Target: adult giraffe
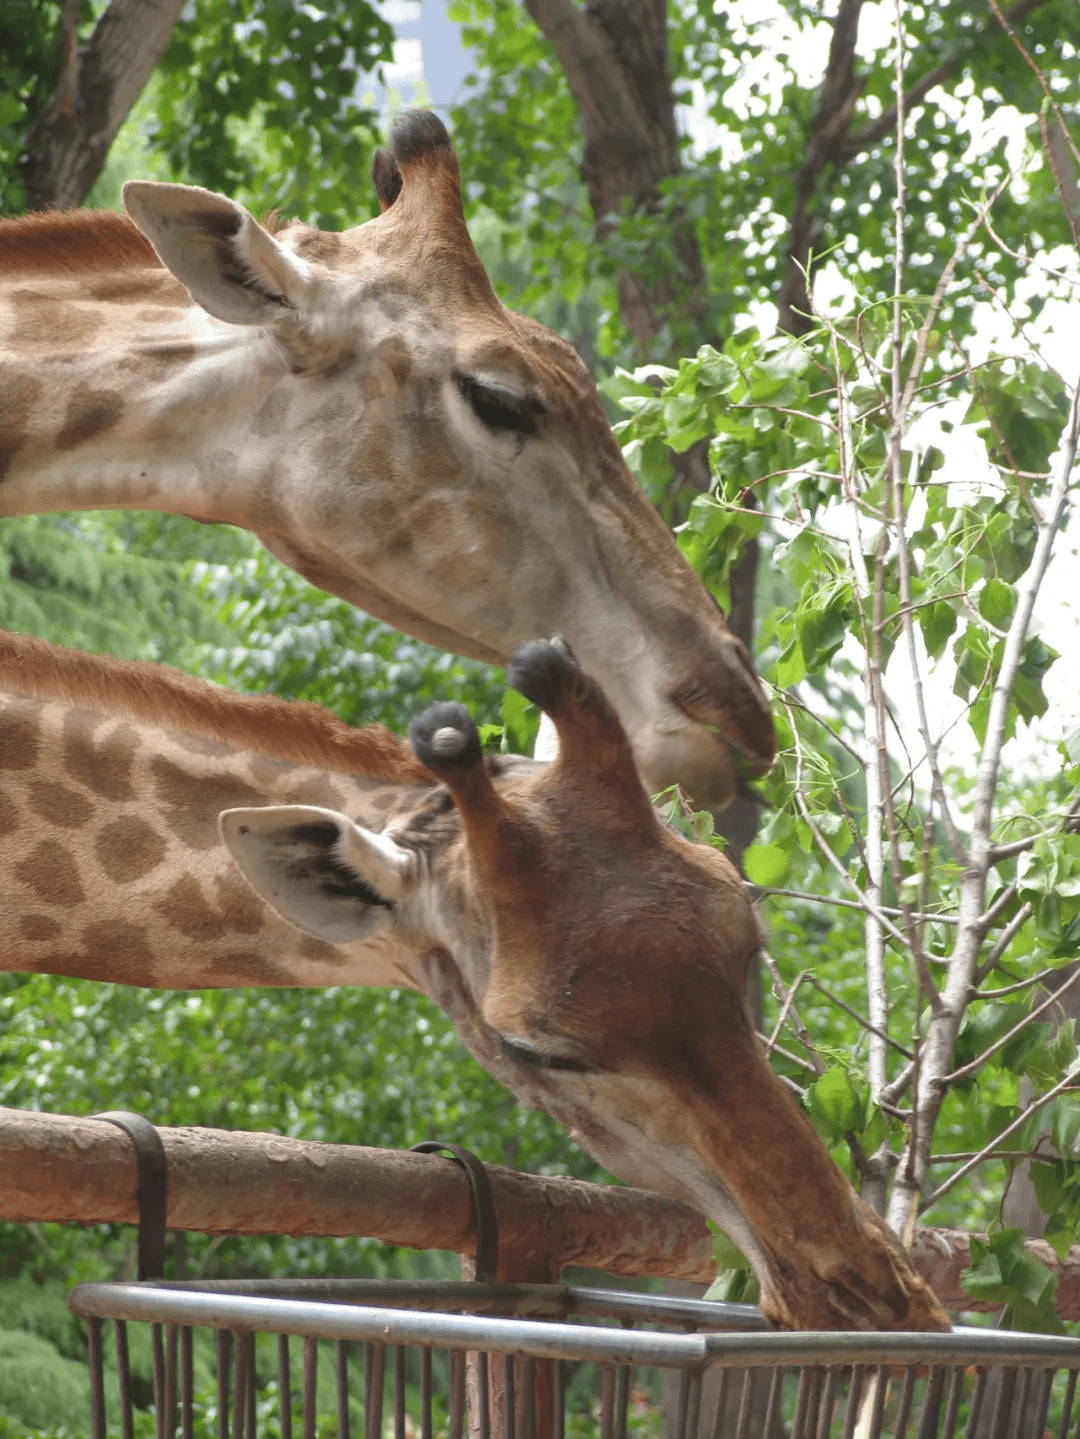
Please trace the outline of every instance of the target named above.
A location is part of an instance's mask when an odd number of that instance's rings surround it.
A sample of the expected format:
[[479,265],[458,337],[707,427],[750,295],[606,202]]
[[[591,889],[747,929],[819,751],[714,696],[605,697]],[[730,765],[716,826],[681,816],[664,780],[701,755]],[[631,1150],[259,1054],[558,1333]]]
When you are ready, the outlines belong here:
[[[0,966],[177,989],[200,985],[405,985],[426,994],[448,1013],[469,1052],[524,1102],[554,1114],[605,1166],[630,1181],[688,1201],[720,1223],[749,1257],[760,1280],[763,1311],[781,1325],[805,1328],[945,1328],[945,1315],[890,1230],[850,1189],[796,1102],[767,1065],[745,1002],[745,968],[761,937],[743,885],[726,859],[663,828],[640,785],[625,734],[599,688],[558,647],[540,641],[516,655],[511,680],[554,719],[562,754],[550,767],[512,756],[484,761],[470,718],[458,705],[436,705],[413,728],[419,761],[383,730],[352,730],[317,707],[240,696],[162,668],[125,664],[0,634]],[[255,890],[272,898],[272,911],[242,883],[213,822],[224,805],[223,834]]]
[[160,509],[251,529],[270,551],[313,582],[414,636],[455,652],[498,664],[534,635],[563,632],[611,697],[651,790],[679,781],[700,804],[730,800],[740,773],[761,774],[775,754],[773,724],[751,662],[626,468],[588,371],[573,350],[544,327],[504,309],[491,287],[464,225],[457,161],[442,123],[428,112],[400,115],[373,171],[383,215],[340,235],[293,223],[274,237],[233,201],[198,188],[133,181],[123,191],[130,220],[107,212],[45,214],[0,224],[0,515],[103,507]]

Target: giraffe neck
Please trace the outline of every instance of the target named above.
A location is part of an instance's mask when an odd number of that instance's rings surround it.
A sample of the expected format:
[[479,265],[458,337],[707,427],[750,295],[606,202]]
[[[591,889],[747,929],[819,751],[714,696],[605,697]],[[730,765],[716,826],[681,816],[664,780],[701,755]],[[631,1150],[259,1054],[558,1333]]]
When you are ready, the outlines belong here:
[[402,742],[377,727],[356,731],[315,706],[237,695],[173,671],[55,649],[39,641],[0,634],[0,870],[8,887],[0,913],[0,967],[163,988],[219,987],[252,984],[377,984],[414,986],[407,953],[393,940],[340,947],[303,935],[252,895],[219,840],[216,817],[223,807],[300,803],[345,811],[367,828],[380,832],[433,783]]
[[107,212],[74,213],[4,223],[0,230],[0,389],[6,397],[0,415],[0,515],[70,509],[155,508],[252,527],[251,495],[265,489],[275,447],[259,433],[258,415],[286,374],[284,363],[263,331],[216,322],[194,303],[126,218]]

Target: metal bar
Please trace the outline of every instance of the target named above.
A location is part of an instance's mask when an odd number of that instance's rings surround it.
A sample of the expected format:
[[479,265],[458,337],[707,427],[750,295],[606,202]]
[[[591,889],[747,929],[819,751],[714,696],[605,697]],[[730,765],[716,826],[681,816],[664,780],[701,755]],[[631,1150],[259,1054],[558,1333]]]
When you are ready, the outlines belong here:
[[915,1387],[917,1378],[917,1367],[909,1366],[906,1371],[898,1405],[897,1417],[894,1429],[895,1439],[904,1439],[913,1405]]
[[[848,1392],[848,1396],[843,1429],[843,1439],[853,1439],[863,1387],[865,1371],[862,1365],[855,1365],[852,1370]],[[771,1433],[766,1429],[765,1439],[772,1439]]]
[[945,1414],[942,1435],[942,1439],[953,1439],[960,1402],[963,1394],[964,1380],[964,1373],[962,1369],[955,1367],[949,1372],[949,1384],[946,1400]]
[[122,1439],[133,1439],[134,1428],[133,1413],[133,1398],[131,1384],[130,1363],[126,1323],[119,1319],[114,1325],[121,1418],[121,1427]]
[[536,1360],[526,1357],[521,1362],[521,1399],[520,1406],[521,1420],[519,1428],[520,1439],[534,1439],[535,1426],[536,1385]]
[[277,1340],[279,1417],[280,1439],[292,1439],[292,1409],[289,1340],[287,1335],[278,1335]]
[[505,1439],[516,1439],[516,1414],[514,1362],[512,1354],[504,1354],[504,1433]]
[[178,1373],[178,1330],[176,1325],[167,1325],[165,1333],[165,1392],[163,1420],[167,1439],[173,1439],[177,1425]]
[[421,1439],[433,1439],[432,1400],[432,1351],[428,1348],[423,1348],[420,1355],[421,1371],[420,1380],[421,1424]]
[[719,1373],[719,1379],[711,1432],[711,1439],[725,1439],[724,1430],[729,1384],[732,1372],[723,1368]]
[[[826,1371],[817,1424],[817,1439],[829,1439],[838,1381],[838,1370],[831,1368]],[[736,1439],[748,1439],[741,1430]],[[752,1369],[748,1374],[753,1374]]]
[[1015,1390],[1016,1370],[1005,1370],[997,1367],[994,1372],[998,1382],[993,1411],[988,1433],[988,1439],[1004,1439]]
[[686,1424],[689,1395],[689,1372],[686,1368],[680,1373],[675,1430],[675,1439],[686,1439]]
[[[348,1342],[343,1340],[338,1340],[335,1345],[336,1395],[337,1407],[337,1429],[338,1439],[350,1439],[349,1391],[348,1374]],[[381,1412],[379,1432],[381,1438]]]
[[393,1425],[394,1439],[406,1439],[406,1402],[405,1347],[397,1344],[393,1349],[392,1361],[393,1379]]
[[749,1431],[755,1387],[756,1373],[754,1369],[746,1369],[743,1374],[740,1402],[736,1428],[736,1439],[749,1439]]
[[987,1371],[983,1368],[978,1368],[969,1406],[968,1421],[965,1430],[965,1439],[974,1439],[978,1433],[987,1380]]
[[614,1430],[615,1439],[626,1439],[627,1433],[627,1428],[631,1371],[630,1366],[619,1366],[616,1372]]
[[449,1366],[450,1404],[449,1427],[450,1439],[463,1439],[465,1414],[465,1353],[459,1349],[453,1349],[450,1354]]
[[232,1335],[228,1330],[217,1331],[215,1338],[217,1376],[217,1439],[229,1439],[230,1378]]
[[1041,1439],[1047,1420],[1055,1376],[1055,1370],[1046,1370],[1040,1377],[1041,1385],[1035,1407],[1036,1420],[1033,1426],[1033,1434]]
[[1067,1439],[1067,1435],[1073,1401],[1078,1377],[1074,1370],[1067,1376],[1066,1389],[1063,1399],[1062,1414],[1058,1432],[1057,1439]]
[[245,1415],[245,1439],[255,1439],[256,1421],[256,1380],[255,1357],[255,1335],[253,1331],[249,1336],[250,1342],[247,1348],[247,1368],[248,1372]]
[[[182,1439],[194,1439],[194,1385],[193,1362],[193,1332],[190,1326],[185,1326],[180,1329],[180,1379],[181,1401],[181,1423]],[[288,1439],[283,1434],[281,1439]]]
[[854,1362],[879,1365],[1008,1363],[1011,1367],[1080,1367],[1080,1340],[1054,1335],[1019,1334],[1013,1331],[965,1330],[947,1334],[791,1332],[764,1335],[743,1333],[671,1334],[455,1314],[416,1313],[394,1309],[254,1298],[136,1284],[82,1284],[73,1290],[68,1302],[76,1313],[111,1318],[146,1319],[221,1327],[237,1327],[338,1338],[439,1345],[455,1349],[521,1353],[536,1358],[556,1358],[665,1367],[782,1365],[847,1366]]
[[490,1421],[491,1409],[489,1378],[489,1355],[481,1350],[476,1357],[478,1396],[477,1394],[479,1435],[481,1439],[490,1439],[491,1427]]
[[810,1396],[810,1371],[803,1368],[799,1375],[794,1414],[792,1424],[791,1439],[804,1439],[808,1404]]
[[317,1340],[309,1335],[304,1341],[303,1358],[303,1439],[316,1439],[317,1372],[318,1366]]
[[102,1320],[92,1317],[88,1322],[88,1354],[92,1428],[93,1439],[106,1439],[107,1432],[105,1406],[103,1365]]
[[384,1388],[386,1345],[378,1343],[365,1344],[364,1358],[365,1393],[364,1398],[365,1428],[365,1439],[381,1439],[384,1398]]
[[815,1434],[820,1403],[822,1380],[822,1375],[820,1369],[815,1368],[809,1371],[810,1379],[806,1420],[806,1431],[807,1439],[811,1439]]
[[[600,1439],[613,1439],[614,1431],[614,1410],[615,1368],[610,1365],[604,1365],[601,1371],[600,1430]],[[679,1430],[680,1439],[683,1439],[683,1430]]]
[[246,1439],[245,1431],[247,1426],[251,1369],[248,1352],[253,1348],[254,1338],[252,1331],[238,1331],[235,1336],[235,1369],[232,1426],[232,1439]]
[[937,1434],[945,1372],[942,1368],[934,1366],[930,1371],[924,1396],[917,1439],[936,1439]]
[[[873,1382],[873,1397],[868,1430],[868,1435],[875,1439],[880,1435],[883,1425],[884,1412],[889,1393],[890,1377],[886,1370],[878,1369]],[[907,1410],[903,1411],[903,1392],[898,1410],[903,1412],[903,1421],[905,1429],[914,1391],[915,1371],[910,1370],[911,1382],[907,1403]],[[895,1432],[899,1439],[901,1430],[898,1422]]]
[[156,1439],[166,1439],[164,1403],[165,1377],[164,1372],[165,1364],[162,1325],[154,1322],[151,1327],[153,1398],[155,1413],[155,1423]]
[[770,1372],[770,1380],[766,1411],[762,1434],[762,1439],[773,1439],[779,1426],[783,1393],[784,1370],[780,1368],[773,1368]]
[[553,1425],[553,1439],[565,1439],[565,1424],[566,1376],[563,1361],[555,1360],[552,1366],[552,1380],[554,1392]]
[[1033,1372],[1029,1370],[1022,1370],[1018,1376],[1015,1409],[1015,1421],[1014,1430],[1018,1439],[1023,1439],[1024,1420],[1029,1416],[1029,1403]]
[[702,1389],[702,1370],[693,1370],[689,1373],[688,1396],[686,1422],[685,1439],[698,1439],[700,1424],[700,1416]]

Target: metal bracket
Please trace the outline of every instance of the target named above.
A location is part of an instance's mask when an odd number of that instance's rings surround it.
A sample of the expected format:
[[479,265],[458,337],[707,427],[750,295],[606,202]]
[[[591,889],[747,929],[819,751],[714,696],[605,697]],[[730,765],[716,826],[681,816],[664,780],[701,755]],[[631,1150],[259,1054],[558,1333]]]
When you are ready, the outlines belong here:
[[464,1169],[469,1185],[477,1242],[475,1262],[475,1282],[494,1281],[497,1276],[499,1241],[498,1224],[489,1177],[482,1161],[470,1151],[462,1146],[430,1140],[411,1146],[410,1153],[446,1153]]
[[162,1140],[156,1128],[145,1118],[133,1112],[120,1110],[101,1113],[91,1117],[111,1124],[125,1132],[133,1143],[137,1161],[138,1187],[136,1197],[139,1211],[138,1230],[138,1280],[163,1278],[167,1201],[167,1159]]

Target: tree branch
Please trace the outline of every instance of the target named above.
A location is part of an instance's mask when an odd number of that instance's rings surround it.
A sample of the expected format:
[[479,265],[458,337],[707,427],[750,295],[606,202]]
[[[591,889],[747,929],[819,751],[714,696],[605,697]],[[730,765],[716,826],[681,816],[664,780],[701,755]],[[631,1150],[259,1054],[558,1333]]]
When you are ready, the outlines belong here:
[[[184,0],[113,0],[96,24],[88,46],[75,53],[72,48],[56,89],[42,107],[28,130],[20,169],[30,210],[51,207],[66,209],[82,203],[103,169],[108,149],[165,50],[183,8]],[[74,29],[69,36],[73,48]]]

